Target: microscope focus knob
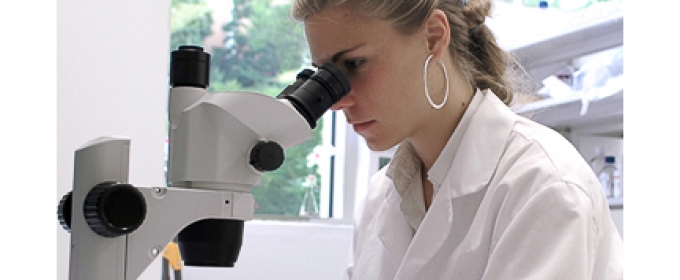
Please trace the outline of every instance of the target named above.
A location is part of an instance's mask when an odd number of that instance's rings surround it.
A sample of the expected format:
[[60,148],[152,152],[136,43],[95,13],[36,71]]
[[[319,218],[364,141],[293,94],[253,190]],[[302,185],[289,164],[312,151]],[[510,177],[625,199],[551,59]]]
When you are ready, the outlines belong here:
[[71,232],[72,202],[72,191],[70,191],[65,195],[63,196],[59,203],[57,213],[59,222],[62,226],[67,232]]
[[260,141],[252,147],[250,154],[250,164],[257,170],[261,172],[266,172],[273,171],[279,168],[283,163],[285,158],[283,149],[278,143],[271,141]]
[[90,190],[85,199],[83,207],[83,212],[86,222],[92,230],[101,236],[108,237],[115,237],[133,232],[142,224],[146,216],[146,202],[142,193],[132,185],[108,182],[99,184]]

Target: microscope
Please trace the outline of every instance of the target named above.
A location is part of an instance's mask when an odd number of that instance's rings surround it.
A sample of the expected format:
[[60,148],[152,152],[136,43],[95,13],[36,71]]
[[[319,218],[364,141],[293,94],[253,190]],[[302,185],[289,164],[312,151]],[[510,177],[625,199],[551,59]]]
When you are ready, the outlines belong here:
[[255,203],[251,189],[259,184],[262,173],[279,169],[284,160],[284,150],[311,139],[317,120],[335,103],[350,91],[349,81],[339,69],[329,62],[315,71],[306,68],[298,74],[295,82],[284,89],[276,98],[252,92],[232,92],[210,93],[206,90],[209,84],[210,55],[197,46],[182,46],[171,53],[169,105],[169,155],[166,174],[168,186],[160,187],[132,185],[128,180],[130,140],[124,137],[102,137],[89,142],[75,152],[73,189],[60,200],[58,207],[58,217],[61,224],[71,235],[69,278],[77,280],[112,280],[135,279],[161,254],[164,247],[176,237],[185,266],[233,267],[241,249],[245,221],[253,218]]

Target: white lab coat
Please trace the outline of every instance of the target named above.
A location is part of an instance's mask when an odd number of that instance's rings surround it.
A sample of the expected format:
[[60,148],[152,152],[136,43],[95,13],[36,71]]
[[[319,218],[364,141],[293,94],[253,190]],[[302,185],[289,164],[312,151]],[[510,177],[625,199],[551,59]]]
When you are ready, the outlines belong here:
[[384,168],[372,178],[364,205],[356,219],[352,261],[345,277],[357,280],[401,279],[425,280],[442,279],[483,279],[487,280],[528,279],[544,280],[549,279],[623,279],[623,262],[622,241],[611,218],[607,201],[596,177],[580,155],[562,136],[548,128],[516,115],[491,92],[486,91],[462,138],[450,169],[438,190],[429,209],[415,232],[405,219],[400,209],[401,198]]

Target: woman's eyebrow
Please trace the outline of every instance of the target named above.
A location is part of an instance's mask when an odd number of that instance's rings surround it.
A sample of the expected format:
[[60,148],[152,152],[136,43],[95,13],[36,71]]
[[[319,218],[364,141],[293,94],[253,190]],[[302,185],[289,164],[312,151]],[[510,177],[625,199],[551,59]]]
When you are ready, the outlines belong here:
[[[336,52],[331,58],[331,62],[333,63],[337,63],[340,58],[347,53],[355,50],[364,45],[365,44],[360,44],[353,47]],[[312,62],[312,66],[319,68],[317,67],[319,67],[316,63]]]

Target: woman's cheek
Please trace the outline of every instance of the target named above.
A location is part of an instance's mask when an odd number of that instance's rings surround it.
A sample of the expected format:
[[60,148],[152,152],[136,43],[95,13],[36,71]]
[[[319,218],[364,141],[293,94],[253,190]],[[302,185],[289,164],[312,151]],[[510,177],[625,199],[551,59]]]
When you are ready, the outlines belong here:
[[381,90],[384,90],[386,86],[383,79],[385,75],[385,73],[389,73],[389,71],[385,71],[378,68],[374,67],[368,71],[365,72],[356,79],[357,87],[362,89],[363,91],[374,92]]

